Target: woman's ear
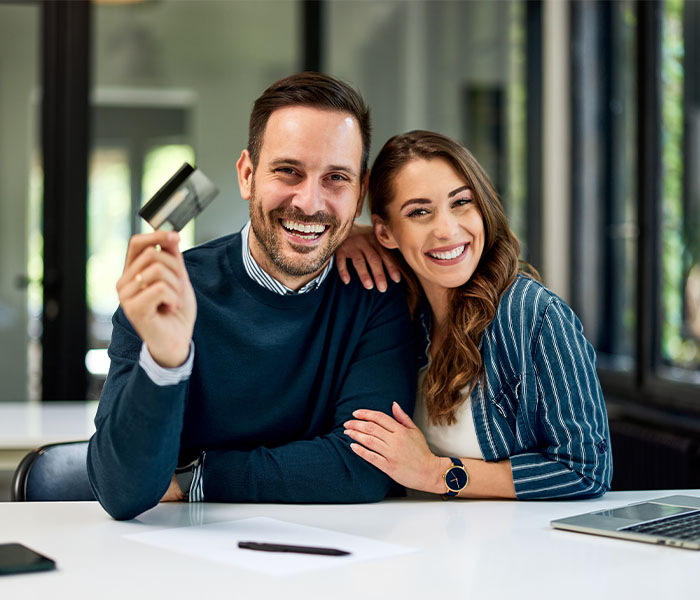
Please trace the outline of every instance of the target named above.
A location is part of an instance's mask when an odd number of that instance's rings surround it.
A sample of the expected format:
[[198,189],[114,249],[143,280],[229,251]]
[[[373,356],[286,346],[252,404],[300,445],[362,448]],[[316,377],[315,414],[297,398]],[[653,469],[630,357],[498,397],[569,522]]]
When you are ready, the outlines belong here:
[[380,216],[376,215],[372,215],[372,219],[375,236],[382,246],[388,249],[396,249],[398,246],[388,226]]

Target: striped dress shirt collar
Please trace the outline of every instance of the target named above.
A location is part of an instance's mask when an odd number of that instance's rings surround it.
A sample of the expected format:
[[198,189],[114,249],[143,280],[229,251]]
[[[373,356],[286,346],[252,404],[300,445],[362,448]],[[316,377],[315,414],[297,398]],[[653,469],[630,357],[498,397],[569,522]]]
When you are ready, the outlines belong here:
[[301,294],[315,290],[322,284],[331,271],[334,261],[333,255],[329,262],[319,275],[310,281],[297,291],[291,289],[280,282],[264,271],[255,260],[250,251],[249,244],[250,228],[251,224],[249,220],[241,231],[242,243],[242,259],[245,270],[249,277],[257,283],[268,290],[281,295],[290,295]]

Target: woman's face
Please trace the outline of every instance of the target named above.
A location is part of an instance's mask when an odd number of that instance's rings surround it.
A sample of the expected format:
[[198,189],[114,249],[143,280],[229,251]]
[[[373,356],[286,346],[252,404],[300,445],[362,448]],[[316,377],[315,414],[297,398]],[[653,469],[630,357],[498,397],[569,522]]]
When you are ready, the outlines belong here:
[[376,236],[386,248],[398,248],[428,294],[433,289],[458,287],[469,280],[477,267],[483,251],[485,234],[482,216],[474,201],[473,193],[461,175],[444,159],[416,159],[404,166],[396,175],[393,186],[394,196],[387,207],[388,222],[384,222],[378,217],[374,217]]

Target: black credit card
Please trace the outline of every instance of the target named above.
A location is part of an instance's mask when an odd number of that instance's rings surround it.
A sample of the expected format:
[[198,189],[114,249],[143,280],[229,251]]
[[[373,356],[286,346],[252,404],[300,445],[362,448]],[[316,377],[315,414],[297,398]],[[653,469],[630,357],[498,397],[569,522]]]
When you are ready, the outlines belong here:
[[213,200],[219,191],[216,187],[200,170],[195,168],[188,163],[184,163],[176,173],[164,184],[137,213],[155,229],[180,231],[193,218],[200,214]]

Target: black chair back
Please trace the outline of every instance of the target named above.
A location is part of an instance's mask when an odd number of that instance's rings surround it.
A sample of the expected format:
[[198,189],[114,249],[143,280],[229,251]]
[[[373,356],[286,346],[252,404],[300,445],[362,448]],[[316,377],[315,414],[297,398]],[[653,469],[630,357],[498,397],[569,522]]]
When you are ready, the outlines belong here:
[[78,441],[45,445],[27,454],[18,465],[13,477],[11,489],[11,501],[79,501],[96,499],[89,484],[86,461],[88,445],[88,441]]

